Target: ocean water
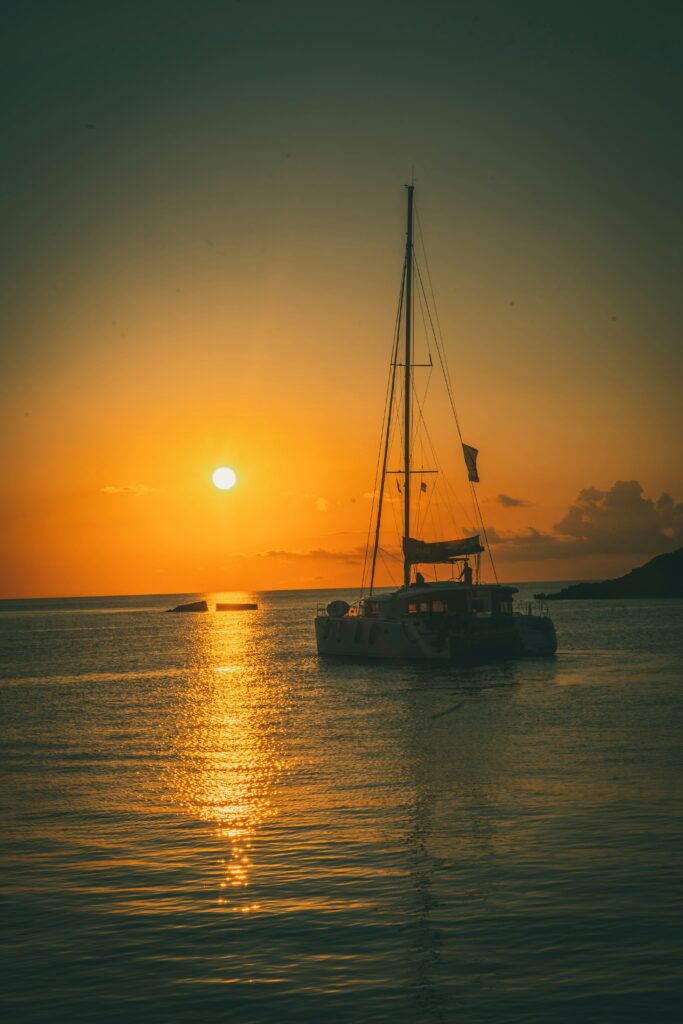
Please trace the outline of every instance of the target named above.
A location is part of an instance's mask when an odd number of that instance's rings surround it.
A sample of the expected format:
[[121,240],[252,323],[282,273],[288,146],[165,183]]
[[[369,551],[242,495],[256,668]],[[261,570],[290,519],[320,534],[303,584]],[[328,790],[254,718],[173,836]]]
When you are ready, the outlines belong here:
[[683,601],[559,602],[551,606],[561,644],[557,658],[463,668],[324,661],[315,654],[312,619],[323,592],[258,593],[258,612],[163,615],[185,596],[0,602],[0,858],[3,979],[0,1004],[6,1022],[291,1022],[667,1022],[681,1019],[683,943]]

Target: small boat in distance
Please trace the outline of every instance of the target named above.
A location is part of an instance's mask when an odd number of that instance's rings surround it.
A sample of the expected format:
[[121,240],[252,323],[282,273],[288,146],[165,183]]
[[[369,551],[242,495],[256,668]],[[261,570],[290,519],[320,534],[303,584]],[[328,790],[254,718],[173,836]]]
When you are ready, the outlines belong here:
[[[481,583],[481,555],[485,550],[480,538],[487,535],[474,486],[479,480],[477,465],[478,450],[463,442],[454,402],[443,343],[434,324],[439,320],[432,313],[423,276],[416,264],[413,238],[414,184],[407,185],[407,226],[405,254],[380,450],[379,488],[374,490],[370,529],[375,541],[367,546],[360,599],[353,605],[338,599],[318,608],[315,625],[318,654],[347,657],[398,658],[445,661],[480,660],[535,655],[553,655],[558,647],[553,623],[543,607],[536,611],[530,603],[522,613],[512,606],[516,588],[498,583],[491,557],[495,583]],[[434,367],[430,347],[428,363],[414,363],[414,296],[417,300],[425,332],[431,330],[463,457],[479,531],[455,540],[420,541],[412,536],[413,522],[419,527],[427,524],[426,508],[420,509],[420,501],[441,469],[417,466],[413,457],[420,429],[425,431],[423,404],[415,393],[413,374],[415,366]],[[378,554],[392,555],[379,546],[383,508],[389,501],[402,503],[402,557],[403,585],[394,591],[377,593],[374,586]],[[398,435],[401,439],[402,469],[388,469],[389,458]],[[399,498],[387,496],[387,477],[394,475]],[[428,433],[428,443],[418,449],[438,460]],[[437,565],[447,565],[451,577],[438,580]],[[426,580],[419,566],[433,566],[434,580]],[[402,402],[395,399],[402,387]]]

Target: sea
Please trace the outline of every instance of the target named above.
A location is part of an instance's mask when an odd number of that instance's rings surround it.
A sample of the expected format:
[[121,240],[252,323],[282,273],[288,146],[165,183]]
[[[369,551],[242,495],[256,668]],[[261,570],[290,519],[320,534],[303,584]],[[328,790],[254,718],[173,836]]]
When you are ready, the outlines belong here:
[[[683,1018],[683,601],[557,601],[550,606],[559,638],[558,656],[465,667],[323,659],[316,655],[312,622],[318,605],[349,596],[340,590],[207,595],[210,602],[256,600],[259,610],[170,616],[165,609],[205,594],[8,601],[0,602],[0,900],[3,1022],[221,1022],[225,1024],[562,1022],[674,1022]],[[521,600],[554,583],[522,585]]]

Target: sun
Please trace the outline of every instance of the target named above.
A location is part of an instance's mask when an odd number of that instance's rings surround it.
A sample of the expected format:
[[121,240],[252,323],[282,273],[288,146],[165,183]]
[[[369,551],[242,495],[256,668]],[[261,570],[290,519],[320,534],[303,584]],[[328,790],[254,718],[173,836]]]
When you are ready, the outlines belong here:
[[237,481],[237,477],[234,471],[228,467],[219,467],[213,472],[212,479],[214,484],[218,489],[225,490],[231,489]]

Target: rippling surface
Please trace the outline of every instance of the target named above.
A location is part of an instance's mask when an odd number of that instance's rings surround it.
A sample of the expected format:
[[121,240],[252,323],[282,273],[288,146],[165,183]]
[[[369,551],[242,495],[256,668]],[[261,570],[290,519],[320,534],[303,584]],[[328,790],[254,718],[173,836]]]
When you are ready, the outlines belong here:
[[8,967],[0,999],[7,1021],[457,1022],[679,1020],[683,945],[683,823],[681,814],[683,602],[561,602],[552,606],[561,646],[558,658],[464,669],[325,661],[315,655],[312,617],[321,593],[258,594],[259,612],[162,615],[183,596],[0,603],[1,820],[3,959]]

